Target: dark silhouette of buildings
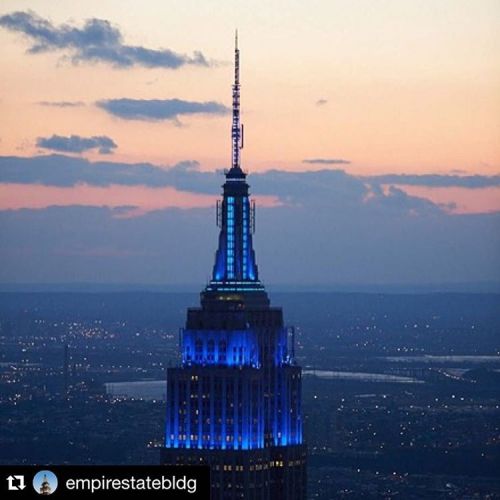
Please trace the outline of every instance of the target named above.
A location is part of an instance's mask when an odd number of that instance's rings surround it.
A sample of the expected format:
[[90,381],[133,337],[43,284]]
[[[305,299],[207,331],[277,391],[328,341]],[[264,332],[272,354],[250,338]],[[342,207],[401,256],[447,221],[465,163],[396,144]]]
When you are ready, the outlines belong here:
[[201,307],[188,309],[186,327],[181,333],[182,366],[168,369],[166,440],[161,456],[162,464],[207,464],[211,466],[212,500],[247,499],[263,500],[270,499],[303,500],[306,495],[306,450],[302,436],[301,401],[301,368],[295,364],[293,330],[285,327],[281,308],[271,307],[267,293],[259,280],[252,240],[255,224],[254,205],[250,201],[246,173],[241,169],[240,152],[243,145],[243,127],[240,122],[239,51],[236,38],[235,57],[235,81],[233,86],[232,167],[226,172],[222,202],[217,204],[217,222],[220,232],[212,279],[201,294]]

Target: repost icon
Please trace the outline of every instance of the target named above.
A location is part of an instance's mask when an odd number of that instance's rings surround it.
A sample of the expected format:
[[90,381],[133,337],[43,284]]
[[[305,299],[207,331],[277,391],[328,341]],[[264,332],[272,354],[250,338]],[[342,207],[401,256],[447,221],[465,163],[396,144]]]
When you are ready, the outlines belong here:
[[19,491],[23,490],[26,486],[23,475],[11,475],[7,477],[8,486],[8,490],[11,491]]

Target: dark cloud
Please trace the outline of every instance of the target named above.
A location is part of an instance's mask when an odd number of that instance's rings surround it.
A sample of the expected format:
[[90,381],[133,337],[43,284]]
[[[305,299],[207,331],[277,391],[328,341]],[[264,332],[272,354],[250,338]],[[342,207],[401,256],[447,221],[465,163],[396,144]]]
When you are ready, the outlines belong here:
[[[22,183],[64,186],[73,186],[79,183],[86,183],[99,186],[120,185],[143,185],[151,187],[163,187],[170,186],[180,190],[213,195],[215,187],[221,184],[223,175],[219,172],[205,172],[200,170],[197,161],[185,161],[169,167],[162,167],[147,163],[137,164],[128,164],[113,162],[91,162],[85,159],[58,155],[49,155],[30,158],[16,157],[0,157],[0,182]],[[266,172],[251,174],[252,193],[276,196],[288,207],[314,207],[318,210],[358,211],[367,209],[384,212],[385,211],[418,214],[424,215],[443,211],[443,208],[427,200],[411,196],[396,188],[385,192],[341,170],[329,170],[294,172],[271,170]]]
[[80,153],[97,148],[100,154],[112,154],[113,150],[117,148],[116,143],[110,138],[106,136],[100,136],[84,137],[73,135],[67,137],[63,136],[53,135],[47,138],[39,137],[36,143],[38,147],[60,152]]
[[85,106],[85,103],[81,101],[39,101],[37,104],[41,106],[50,107],[68,108]]
[[112,162],[91,162],[86,159],[59,155],[44,155],[30,158],[22,157],[0,157],[0,181],[31,184],[51,185],[65,187],[73,186],[81,182],[99,186],[108,186],[112,184],[125,185],[143,185],[153,187],[172,186],[199,192],[213,192],[213,183],[216,176],[211,173],[198,171],[198,162],[188,161],[181,162],[169,168],[164,168],[147,163],[131,164]]
[[306,159],[302,160],[302,163],[313,164],[329,165],[342,164],[349,164],[352,162],[351,161],[343,159],[318,158],[314,158],[310,159]]
[[[55,206],[42,210],[0,211],[0,230],[5,237],[0,238],[0,258],[4,264],[0,268],[0,282],[23,282],[79,280],[93,282],[131,280],[135,282],[154,281],[177,283],[179,279],[198,282],[197,276],[203,267],[203,273],[210,268],[212,256],[210,249],[214,231],[210,223],[212,217],[208,210],[167,210],[155,212],[139,218],[122,218],[123,209],[79,206],[59,207]],[[18,265],[24,260],[24,266]]]
[[177,99],[157,99],[147,100],[122,98],[116,99],[103,100],[95,103],[101,108],[113,115],[123,119],[134,120],[145,120],[150,121],[167,120],[178,121],[178,117],[184,115],[196,114],[215,115],[223,115],[229,113],[229,108],[220,103],[213,101],[202,102],[188,101]]
[[318,106],[323,106],[327,104],[329,100],[322,98],[318,100],[316,102],[317,107]]
[[166,68],[175,69],[185,65],[210,66],[209,62],[201,52],[194,52],[193,57],[176,53],[168,49],[151,49],[139,46],[126,45],[123,40],[123,36],[119,29],[108,21],[94,18],[86,20],[82,28],[67,24],[55,25],[33,12],[28,12],[15,12],[0,17],[0,26],[11,31],[23,34],[33,43],[27,52],[34,54],[51,51],[66,51],[73,63],[86,62],[99,62],[108,63],[115,67],[124,68],[138,66],[153,68]]
[[488,187],[500,186],[500,175],[487,176],[483,175],[448,175],[430,174],[418,175],[396,174],[385,174],[387,175],[365,176],[360,178],[372,183],[383,184],[408,185],[432,187],[460,187],[472,189],[476,189]]
[[[371,283],[428,283],[500,281],[500,214],[489,214],[451,217],[442,213],[426,217],[417,217],[393,211],[363,210],[355,210],[338,204],[331,210],[306,205],[268,209],[257,206],[257,227],[254,241],[260,273],[266,284],[334,285],[340,283],[362,284]],[[170,284],[197,283],[201,288],[213,264],[213,255],[217,242],[217,232],[212,209],[181,210],[170,209],[153,212],[134,218],[122,218],[121,209],[75,206],[71,207],[52,207],[42,210],[0,211],[0,260],[0,282],[50,283],[59,282],[166,283]]]
[[369,206],[373,208],[376,207],[382,208],[387,211],[391,211],[397,213],[405,213],[414,215],[435,213],[443,209],[451,209],[455,206],[450,204],[444,205],[438,205],[427,199],[408,195],[406,192],[394,186],[390,186],[388,191],[384,194],[379,193],[372,197],[369,202]]
[[[252,193],[277,196],[288,206],[314,206],[318,208],[360,211],[367,207],[374,210],[420,214],[426,214],[450,210],[452,206],[441,206],[424,199],[409,195],[396,186],[402,183],[399,177],[390,179],[399,181],[390,183],[387,176],[357,177],[339,169],[327,169],[316,171],[292,172],[276,170],[251,174]],[[213,195],[215,186],[220,185],[223,175],[219,172],[209,172],[200,170],[198,162],[190,160],[166,167],[147,163],[131,164],[115,162],[92,162],[86,159],[59,155],[45,155],[34,157],[0,157],[0,182],[22,183],[63,186],[73,186],[79,183],[86,183],[99,186],[120,185],[143,185],[151,187],[163,187],[170,186],[181,190]],[[498,184],[498,178],[475,176],[473,180],[460,183],[464,187],[486,187]],[[438,176],[443,178],[439,184],[444,187],[457,186],[456,176]],[[381,189],[385,183],[391,186],[388,190]],[[384,182],[374,181],[383,178]],[[55,135],[57,144],[60,139]],[[419,182],[424,185],[425,179]]]

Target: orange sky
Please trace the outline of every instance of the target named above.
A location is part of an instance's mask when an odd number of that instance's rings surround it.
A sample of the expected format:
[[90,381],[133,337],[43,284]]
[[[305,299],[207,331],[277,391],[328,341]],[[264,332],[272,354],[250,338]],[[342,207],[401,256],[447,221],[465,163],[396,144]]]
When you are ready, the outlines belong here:
[[[0,210],[25,208],[36,209],[46,208],[50,206],[61,206],[84,205],[114,208],[121,207],[134,207],[122,212],[120,216],[134,216],[157,210],[168,208],[203,208],[215,206],[217,196],[194,193],[177,190],[171,187],[153,188],[142,186],[130,186],[112,185],[108,187],[91,186],[83,183],[73,187],[42,186],[34,184],[0,183]],[[269,207],[276,206],[280,203],[276,196],[255,196],[260,206]]]
[[456,204],[457,205],[446,209],[451,214],[500,212],[500,187],[491,187],[476,189],[471,189],[459,187],[434,187],[418,186],[398,185],[396,186],[410,195],[428,199],[440,205]]

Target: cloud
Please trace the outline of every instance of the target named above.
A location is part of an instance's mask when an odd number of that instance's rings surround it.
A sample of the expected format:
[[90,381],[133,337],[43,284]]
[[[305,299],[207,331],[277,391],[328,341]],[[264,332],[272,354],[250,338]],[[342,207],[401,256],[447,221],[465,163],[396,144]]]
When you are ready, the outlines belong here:
[[[370,206],[361,205],[356,209],[335,204],[333,210],[318,210],[315,206],[264,208],[258,203],[256,232],[254,242],[261,277],[266,283],[317,284],[334,285],[340,283],[364,284],[369,283],[427,283],[500,281],[500,214],[487,214],[451,217],[441,212],[429,217],[417,217],[390,210],[372,210]],[[149,212],[140,217],[124,217],[130,209],[93,206],[54,206],[40,210],[0,210],[0,260],[0,282],[38,282],[197,283],[201,289],[213,265],[213,253],[217,244],[217,233],[212,208],[185,210],[173,208]],[[118,250],[124,257],[118,259],[110,249]],[[99,252],[104,246],[110,252]]]
[[[33,184],[51,186],[72,187],[84,184],[103,187],[116,185],[133,186],[145,186],[153,188],[169,187],[193,193],[214,194],[214,187],[221,183],[221,173],[200,171],[197,161],[184,161],[170,167],[162,167],[148,163],[138,164],[129,164],[114,162],[91,162],[85,159],[58,155],[49,155],[30,158],[14,157],[0,157],[0,182],[16,184]],[[395,188],[391,190],[375,189],[365,182],[341,170],[329,170],[294,172],[273,170],[251,175],[252,192],[258,195],[276,196],[283,205],[301,207],[314,207],[318,210],[350,210],[357,211],[366,209],[425,215],[443,211],[443,207],[416,196],[411,196]]]
[[386,174],[384,175],[369,176],[359,177],[365,181],[380,184],[410,185],[415,186],[438,187],[460,187],[472,189],[479,189],[487,187],[491,187],[500,186],[500,175],[484,176],[486,175],[451,175],[429,174],[419,175],[397,174]]
[[318,100],[316,102],[317,107],[318,106],[323,106],[327,104],[329,100],[322,98]]
[[85,103],[81,101],[40,101],[36,103],[41,106],[50,107],[68,108],[85,106]]
[[154,187],[172,186],[181,189],[204,193],[213,193],[213,186],[217,179],[214,173],[199,171],[199,164],[194,161],[184,161],[170,167],[165,168],[148,163],[131,164],[114,162],[91,162],[85,158],[73,157],[62,155],[44,155],[33,157],[0,157],[0,182],[7,183],[38,184],[49,186],[69,187],[84,183],[95,186],[109,186],[113,184],[132,186],[139,185]]
[[74,64],[82,62],[97,62],[106,63],[118,68],[126,68],[135,66],[176,69],[185,65],[207,66],[211,65],[202,53],[196,50],[192,56],[177,53],[169,49],[151,49],[140,46],[126,45],[123,40],[123,36],[120,30],[108,21],[94,18],[86,20],[82,28],[67,24],[55,25],[31,11],[25,12],[18,11],[0,17],[0,26],[8,30],[22,34],[33,43],[27,52],[34,54],[53,51],[65,52]]
[[167,120],[178,121],[178,117],[182,115],[200,114],[209,115],[223,115],[229,113],[229,108],[220,103],[213,101],[202,102],[188,101],[177,99],[155,99],[149,100],[121,98],[120,99],[99,100],[96,104],[107,112],[122,119],[133,120],[143,120],[152,121]]
[[101,136],[83,137],[75,135],[72,135],[68,137],[56,135],[47,138],[39,137],[37,140],[36,145],[41,148],[62,152],[76,153],[80,153],[94,149],[98,149],[100,154],[112,154],[113,149],[117,148],[116,143],[110,138],[106,136]]
[[[368,181],[364,178],[349,174],[341,169],[330,169],[296,172],[277,170],[252,173],[250,180],[252,192],[258,195],[277,196],[282,204],[289,206],[315,207],[319,210],[347,210],[358,211],[367,208],[374,211],[425,215],[439,212],[452,213],[482,213],[499,211],[500,205],[497,201],[499,186],[490,186],[480,189],[445,187],[434,189],[423,186],[406,186],[402,184],[386,184]],[[197,161],[188,160],[169,166],[161,166],[148,163],[133,164],[108,161],[90,161],[81,157],[51,154],[32,157],[0,156],[0,184],[29,184],[64,187],[73,187],[83,184],[100,187],[121,186],[143,186],[151,188],[171,187],[188,192],[213,195],[215,187],[224,181],[221,171],[203,171]]]
[[313,164],[329,165],[342,164],[350,164],[351,162],[352,161],[341,159],[319,158],[314,158],[310,159],[306,159],[302,160],[302,163]]
[[439,205],[427,199],[415,196],[408,195],[405,191],[393,186],[390,186],[383,196],[378,195],[367,199],[370,207],[382,206],[386,210],[391,210],[394,212],[402,212],[410,215],[429,214],[436,213],[443,209],[448,210],[452,210],[454,207],[450,205]]

